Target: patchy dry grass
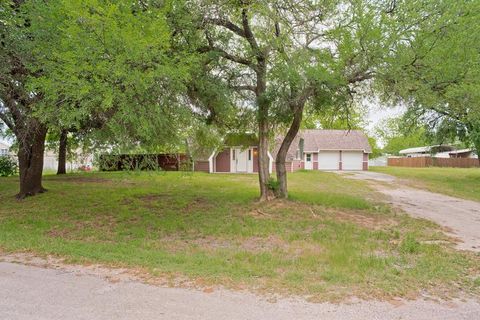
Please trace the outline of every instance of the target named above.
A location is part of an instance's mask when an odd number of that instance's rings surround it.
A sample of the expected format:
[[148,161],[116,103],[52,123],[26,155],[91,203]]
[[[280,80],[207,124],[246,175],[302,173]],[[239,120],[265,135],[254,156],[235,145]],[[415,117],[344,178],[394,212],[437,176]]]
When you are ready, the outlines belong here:
[[427,221],[414,219],[366,199],[375,199],[375,194],[361,181],[345,180],[340,175],[317,172],[299,172],[290,175],[291,200],[257,204],[257,177],[252,175],[221,175],[166,173],[98,173],[68,175],[64,177],[46,176],[45,185],[51,192],[18,203],[13,197],[18,184],[15,178],[0,178],[0,247],[7,252],[30,251],[39,254],[51,254],[81,263],[99,263],[143,270],[154,276],[188,279],[194,284],[217,285],[285,294],[301,294],[315,300],[339,299],[351,296],[386,298],[395,296],[412,297],[424,291],[444,297],[464,292],[479,295],[480,259],[473,254],[457,252],[451,248],[451,242],[436,225]]
[[406,182],[415,187],[422,188],[435,192],[471,200],[480,201],[480,168],[440,168],[436,167],[422,168],[392,167],[372,167],[371,170],[396,176],[400,178],[407,179]]

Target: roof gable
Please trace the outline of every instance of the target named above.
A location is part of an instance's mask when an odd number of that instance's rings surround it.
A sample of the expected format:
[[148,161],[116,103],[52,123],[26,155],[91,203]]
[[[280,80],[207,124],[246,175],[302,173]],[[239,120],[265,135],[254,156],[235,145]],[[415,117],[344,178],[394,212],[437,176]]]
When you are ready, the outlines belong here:
[[[303,139],[304,146],[303,149],[304,152],[316,152],[324,150],[357,150],[369,153],[373,152],[366,136],[361,130],[334,130],[312,129],[303,129],[305,130],[300,130],[291,145],[287,155],[287,159],[291,160],[296,158],[296,154],[299,147],[300,140]],[[283,137],[277,137],[275,143],[274,157],[276,155],[283,139]]]
[[334,150],[361,150],[370,153],[371,149],[367,136],[360,130],[330,130],[308,129],[306,130],[302,130],[299,134],[304,138],[305,144],[304,151]]

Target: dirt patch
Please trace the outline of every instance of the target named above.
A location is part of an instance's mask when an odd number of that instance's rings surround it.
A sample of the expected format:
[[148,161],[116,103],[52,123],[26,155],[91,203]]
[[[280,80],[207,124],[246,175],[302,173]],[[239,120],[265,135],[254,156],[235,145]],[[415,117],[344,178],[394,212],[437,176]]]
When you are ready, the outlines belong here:
[[[65,227],[56,226],[47,231],[46,235],[53,238],[60,238],[68,240],[75,240],[103,242],[110,242],[106,239],[113,237],[113,232],[117,224],[116,219],[112,216],[105,216],[103,220],[81,221],[76,221]],[[102,234],[102,238],[100,240],[96,235]]]
[[46,180],[59,182],[78,183],[91,183],[110,184],[114,182],[112,181],[114,180],[97,177],[90,177],[84,176],[86,177],[80,176],[61,176],[63,177],[58,177],[47,179]]
[[183,211],[185,212],[198,211],[206,211],[213,208],[214,207],[212,203],[208,200],[204,198],[200,197],[196,197],[184,207]]
[[233,239],[219,238],[210,236],[192,239],[177,239],[170,237],[160,239],[161,247],[171,252],[194,250],[198,249],[208,251],[226,250],[237,251],[245,251],[251,253],[260,253],[271,252],[279,250],[284,252],[293,258],[301,256],[305,254],[320,254],[323,250],[318,244],[302,241],[295,241],[289,242],[277,236],[271,235],[267,237],[260,237],[256,236],[252,237]]
[[[186,205],[176,200],[174,195],[166,193],[167,194],[150,194],[138,196],[134,198],[141,201],[141,205],[153,209],[159,209],[163,207],[175,210],[180,213],[186,213],[198,211],[207,211],[215,207],[208,199],[201,197],[196,197],[190,200]],[[124,205],[130,205],[134,204],[134,200],[130,198],[124,198],[121,203]]]
[[361,227],[372,230],[384,230],[387,228],[392,227],[398,225],[398,222],[393,219],[381,216],[360,214],[355,212],[343,211],[337,211],[333,213],[336,221],[353,223]]

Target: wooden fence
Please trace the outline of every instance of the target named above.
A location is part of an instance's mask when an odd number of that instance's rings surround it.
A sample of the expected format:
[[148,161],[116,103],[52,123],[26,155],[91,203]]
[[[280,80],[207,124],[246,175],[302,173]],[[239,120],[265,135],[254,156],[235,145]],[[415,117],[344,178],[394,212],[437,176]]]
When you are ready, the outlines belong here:
[[456,167],[461,168],[480,167],[479,159],[469,158],[446,158],[424,157],[413,157],[409,158],[403,157],[389,157],[387,161],[387,166],[412,167]]

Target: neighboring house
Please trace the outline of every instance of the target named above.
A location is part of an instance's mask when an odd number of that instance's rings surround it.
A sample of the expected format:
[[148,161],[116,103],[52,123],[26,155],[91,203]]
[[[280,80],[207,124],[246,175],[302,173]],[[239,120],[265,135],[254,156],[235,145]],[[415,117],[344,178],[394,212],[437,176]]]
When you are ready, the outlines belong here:
[[[78,170],[81,168],[87,168],[87,167],[91,169],[93,166],[93,155],[89,154],[85,154],[81,149],[76,149],[78,150],[73,151],[74,159],[70,159],[66,161],[66,166],[67,172]],[[58,153],[54,151],[46,149],[44,156],[44,162],[43,169],[47,171],[56,171],[58,168]]]
[[473,149],[459,149],[461,150],[456,150],[448,152],[444,152],[448,155],[444,156],[443,157],[444,153],[439,154],[435,155],[436,157],[455,158],[478,158],[478,157]]
[[[302,169],[309,170],[327,170],[331,171],[342,170],[368,170],[368,155],[372,151],[365,134],[358,130],[325,130],[313,129],[311,130],[301,130],[295,138],[287,154],[286,161],[287,171],[292,172]],[[194,161],[194,170],[214,173],[218,172],[241,173],[258,173],[258,141],[250,134],[247,139],[238,139],[227,137],[224,142],[225,147],[199,157]],[[273,151],[268,153],[270,174],[275,170],[275,158],[283,138],[279,136],[275,141]]]
[[399,153],[401,156],[408,157],[421,157],[430,156],[446,152],[454,151],[455,147],[447,145],[434,145],[432,146],[427,146],[411,148],[400,150]]
[[429,156],[437,158],[476,158],[478,157],[472,149],[464,149],[456,150],[455,146],[445,145],[436,145],[432,146],[429,146],[410,148],[399,151],[400,156],[411,158],[416,157],[427,157]]
[[1,142],[0,142],[0,156],[5,156],[9,155],[9,149],[11,147],[6,144]]

